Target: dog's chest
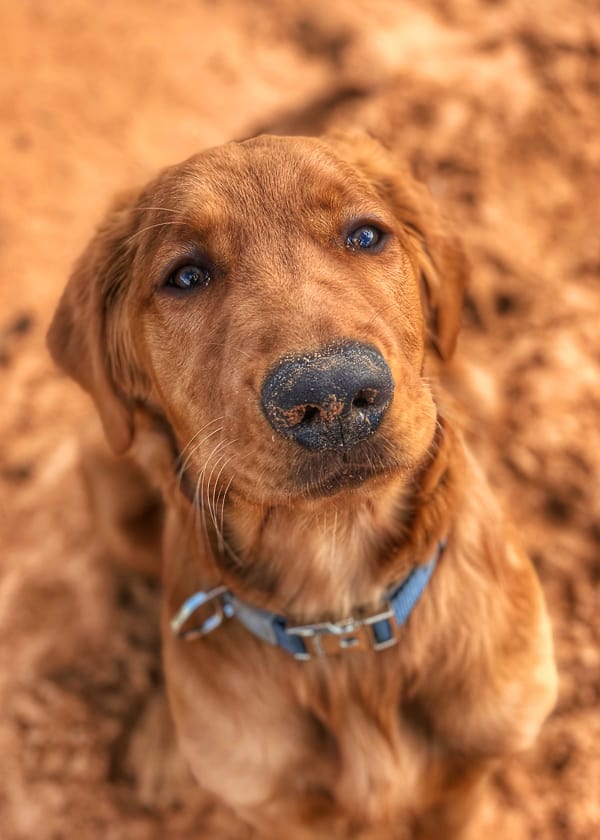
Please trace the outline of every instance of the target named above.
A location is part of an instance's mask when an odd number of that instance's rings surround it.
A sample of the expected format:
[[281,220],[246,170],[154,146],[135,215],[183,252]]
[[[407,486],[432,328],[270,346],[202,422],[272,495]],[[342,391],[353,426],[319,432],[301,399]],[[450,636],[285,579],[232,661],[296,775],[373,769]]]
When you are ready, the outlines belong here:
[[[358,676],[327,685],[321,679],[306,679],[305,663],[281,661],[281,651],[272,651],[278,667],[255,659],[252,667],[243,667],[243,655],[225,669],[220,666],[225,651],[220,649],[212,665],[210,656],[204,656],[202,666],[187,670],[192,663],[175,665],[179,675],[182,667],[196,676],[183,682],[170,680],[173,708],[183,750],[198,781],[242,812],[268,801],[300,801],[317,793],[351,819],[370,821],[393,816],[416,797],[427,749],[420,735],[404,722],[400,710],[401,698],[386,688],[384,698],[379,698],[376,691],[367,696],[360,689]],[[176,661],[167,653],[167,667],[171,670]],[[182,651],[173,651],[177,659]]]

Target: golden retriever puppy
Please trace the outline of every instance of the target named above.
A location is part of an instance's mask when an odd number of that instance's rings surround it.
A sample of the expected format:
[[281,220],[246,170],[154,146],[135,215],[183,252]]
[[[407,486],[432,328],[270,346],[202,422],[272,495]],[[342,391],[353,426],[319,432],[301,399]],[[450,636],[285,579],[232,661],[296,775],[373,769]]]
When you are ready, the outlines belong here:
[[555,700],[556,677],[548,618],[537,576],[506,526],[485,478],[444,412],[433,376],[437,364],[453,355],[468,268],[460,244],[442,224],[426,192],[376,141],[356,134],[316,138],[265,136],[212,149],[163,171],[141,191],[119,198],[76,265],[50,329],[49,344],[54,359],[91,394],[114,452],[133,452],[163,496],[163,638],[167,688],[181,748],[201,786],[227,803],[262,838],[462,838],[475,831],[474,808],[492,759],[530,746]]

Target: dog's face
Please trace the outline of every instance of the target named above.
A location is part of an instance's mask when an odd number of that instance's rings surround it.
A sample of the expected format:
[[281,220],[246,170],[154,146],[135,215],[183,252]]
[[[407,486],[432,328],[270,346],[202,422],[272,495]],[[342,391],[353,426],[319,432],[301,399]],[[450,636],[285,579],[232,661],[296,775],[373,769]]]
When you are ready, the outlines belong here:
[[426,195],[405,173],[399,173],[376,142],[354,137],[324,139],[262,137],[213,149],[165,171],[141,193],[119,202],[77,265],[50,331],[50,348],[55,358],[93,394],[108,436],[117,451],[126,449],[133,433],[131,417],[134,404],[146,406],[166,419],[181,454],[186,475],[199,494],[229,492],[271,504],[358,489],[399,470],[413,471],[422,460],[435,437],[436,407],[422,369],[429,340],[443,358],[451,355],[457,331],[466,269],[461,250],[440,228]]

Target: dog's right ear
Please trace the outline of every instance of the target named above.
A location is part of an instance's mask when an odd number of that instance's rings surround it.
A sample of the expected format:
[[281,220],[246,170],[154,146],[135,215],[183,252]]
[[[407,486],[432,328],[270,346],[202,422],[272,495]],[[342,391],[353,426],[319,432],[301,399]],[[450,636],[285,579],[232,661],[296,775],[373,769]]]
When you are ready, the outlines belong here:
[[116,348],[112,347],[107,323],[116,304],[131,266],[135,248],[132,236],[135,231],[135,210],[137,194],[127,193],[117,199],[98,228],[94,237],[78,260],[60,300],[47,336],[48,349],[55,362],[93,397],[107,438],[115,453],[125,453],[133,438],[132,411],[126,395],[120,391],[114,376],[113,357]]

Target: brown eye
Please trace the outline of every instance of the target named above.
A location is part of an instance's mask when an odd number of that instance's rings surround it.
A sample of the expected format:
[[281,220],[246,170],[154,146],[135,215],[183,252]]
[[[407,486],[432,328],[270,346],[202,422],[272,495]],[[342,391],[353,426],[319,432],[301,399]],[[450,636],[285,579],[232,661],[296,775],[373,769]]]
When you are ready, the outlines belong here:
[[207,286],[211,279],[209,271],[205,268],[194,265],[187,265],[179,268],[170,275],[167,281],[166,286],[185,291],[191,290],[195,288]]

